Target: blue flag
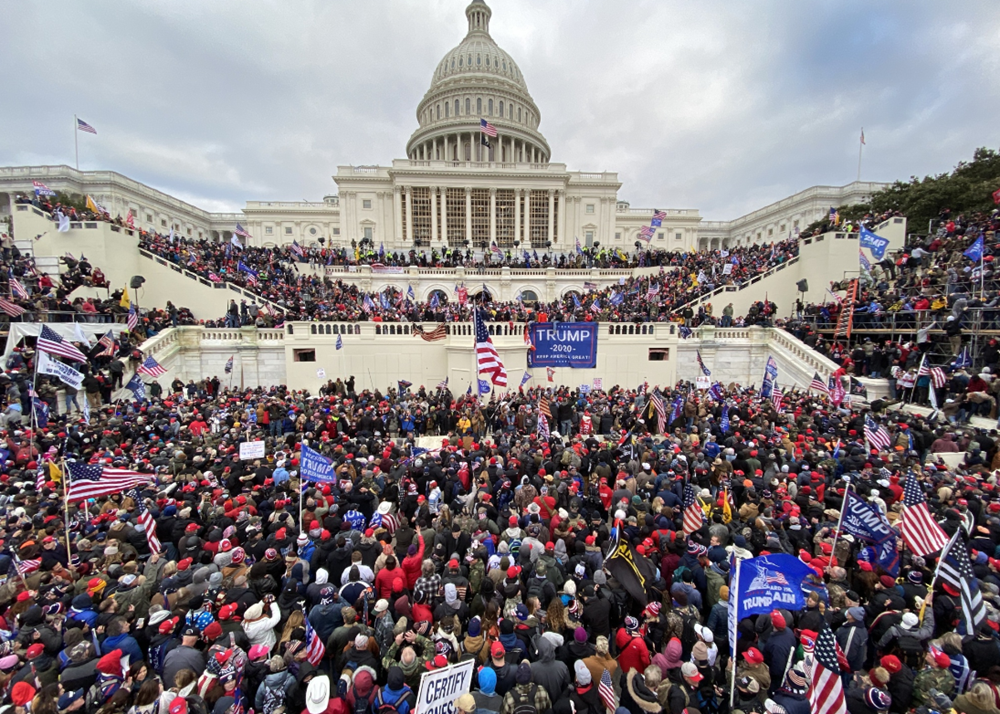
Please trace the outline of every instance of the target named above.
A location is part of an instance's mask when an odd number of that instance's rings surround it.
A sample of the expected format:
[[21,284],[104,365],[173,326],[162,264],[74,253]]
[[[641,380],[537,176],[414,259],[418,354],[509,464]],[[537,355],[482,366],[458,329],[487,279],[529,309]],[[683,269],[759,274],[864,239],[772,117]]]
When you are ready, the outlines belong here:
[[478,390],[480,395],[486,394],[490,392],[490,383],[488,380],[480,379],[478,381]]
[[720,421],[720,427],[724,433],[728,433],[730,426],[730,420],[728,414],[729,409],[728,405],[723,405]]
[[709,393],[714,400],[721,402],[723,399],[723,395],[722,388],[720,383],[717,382],[712,384],[709,390]]
[[41,428],[46,428],[48,424],[49,409],[49,405],[38,397],[32,397],[32,403],[37,425]]
[[532,377],[532,376],[529,372],[525,372],[523,376],[522,375],[521,385],[519,386],[523,387]]
[[899,571],[899,558],[896,546],[896,533],[890,526],[884,514],[876,507],[866,503],[853,491],[848,490],[844,500],[844,511],[842,525],[842,531],[874,545],[879,565],[895,578]]
[[873,257],[879,260],[883,259],[885,255],[885,251],[889,243],[888,239],[883,238],[861,226],[859,244],[861,248],[867,248],[871,250]]
[[407,289],[407,295],[409,299],[415,302],[416,298],[414,290],[412,285],[409,285]]
[[766,399],[771,397],[772,389],[776,381],[778,371],[776,362],[773,356],[769,356],[766,364],[765,373],[761,389],[761,396]]
[[439,307],[440,303],[439,296],[437,291],[432,293],[430,301],[430,307],[435,309]]
[[124,387],[129,390],[130,390],[138,401],[145,401],[146,390],[145,383],[144,385],[137,372]]
[[968,346],[963,348],[959,354],[951,364],[956,369],[969,368],[973,364],[970,352]]
[[334,465],[331,460],[307,446],[304,443],[301,448],[300,467],[303,480],[327,483],[335,483],[337,480],[334,469]]
[[806,597],[803,585],[807,578],[815,575],[815,571],[797,558],[788,554],[774,554],[740,561],[737,572],[731,585],[730,608],[736,606],[737,620],[756,614],[766,614],[777,608],[793,611],[804,609]]
[[869,272],[871,269],[871,263],[864,254],[863,250],[859,249],[859,260],[860,268],[864,271]]
[[984,251],[984,239],[982,235],[977,238],[977,240],[964,251],[963,255],[974,262],[979,262],[983,259]]
[[336,350],[339,350],[343,348],[343,345],[342,336],[338,333],[335,348],[336,346]]

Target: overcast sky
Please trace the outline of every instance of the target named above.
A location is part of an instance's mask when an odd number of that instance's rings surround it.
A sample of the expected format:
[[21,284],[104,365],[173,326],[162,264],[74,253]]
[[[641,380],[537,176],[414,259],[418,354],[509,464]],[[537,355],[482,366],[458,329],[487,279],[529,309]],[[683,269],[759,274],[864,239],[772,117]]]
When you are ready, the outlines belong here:
[[[995,1],[751,1],[492,0],[491,34],[519,65],[542,115],[541,129],[552,149],[552,160],[584,171],[617,170],[623,186],[618,196],[636,207],[698,208],[708,219],[731,219],[815,184],[842,184],[856,179],[860,128],[866,136],[862,179],[889,180],[946,171],[979,146],[1000,147],[1000,5]],[[415,110],[439,61],[466,34],[465,0],[87,0],[4,3],[0,21],[0,65],[6,70],[0,110],[0,165],[73,164],[73,113],[95,126],[99,135],[80,134],[80,168],[114,170],[210,210],[237,210],[248,200],[316,200],[337,190],[331,178],[338,165],[383,163],[404,156],[406,141],[416,127]]]

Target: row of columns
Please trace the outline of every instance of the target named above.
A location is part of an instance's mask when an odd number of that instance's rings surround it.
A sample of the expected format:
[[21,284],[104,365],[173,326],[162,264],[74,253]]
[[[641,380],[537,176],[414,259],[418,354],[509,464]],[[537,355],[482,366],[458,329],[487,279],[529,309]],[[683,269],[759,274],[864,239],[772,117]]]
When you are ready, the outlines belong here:
[[[432,244],[439,244],[445,241],[448,235],[447,208],[447,188],[433,186],[429,188],[431,204],[431,236]],[[531,228],[531,190],[515,188],[514,215],[515,239],[525,245],[530,244]],[[395,219],[397,227],[401,227],[403,214],[405,210],[405,242],[411,245],[413,241],[412,186],[395,186],[394,191]],[[547,241],[555,242],[555,209],[557,198],[560,216],[565,216],[565,190],[548,189]],[[497,240],[496,187],[489,189],[489,240],[491,244]],[[465,187],[465,240],[471,242],[472,226],[472,187]],[[440,197],[441,217],[439,232],[437,204]],[[520,198],[523,194],[524,201],[524,210],[522,218]]]
[[[413,148],[410,158],[414,160],[438,160],[439,149],[443,149],[440,160],[450,161],[454,160],[465,161],[463,153],[466,137],[471,148],[469,160],[476,162],[489,162],[490,148],[482,146],[480,132],[470,132],[439,137],[422,142]],[[547,163],[548,160],[541,148],[529,142],[512,137],[503,138],[499,135],[491,139],[494,162],[519,163]],[[507,158],[503,159],[503,148],[507,149]],[[457,159],[452,157],[452,148],[456,151]]]

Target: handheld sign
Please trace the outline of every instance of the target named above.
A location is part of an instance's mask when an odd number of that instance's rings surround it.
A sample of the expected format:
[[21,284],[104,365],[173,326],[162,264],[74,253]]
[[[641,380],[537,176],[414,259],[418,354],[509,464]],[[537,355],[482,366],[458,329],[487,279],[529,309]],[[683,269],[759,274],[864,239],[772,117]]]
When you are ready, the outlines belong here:
[[421,678],[415,710],[415,714],[451,714],[455,711],[454,702],[457,698],[471,690],[474,660],[468,660],[450,666],[424,673]]
[[245,442],[240,444],[240,460],[252,460],[266,457],[265,456],[265,441],[254,441],[252,442]]

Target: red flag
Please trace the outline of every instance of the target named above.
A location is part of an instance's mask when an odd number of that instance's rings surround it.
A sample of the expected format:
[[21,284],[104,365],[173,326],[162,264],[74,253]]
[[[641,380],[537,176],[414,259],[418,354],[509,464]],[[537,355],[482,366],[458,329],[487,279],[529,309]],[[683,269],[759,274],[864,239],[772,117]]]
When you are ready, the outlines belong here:
[[996,204],[1000,205],[1000,188],[997,189],[997,190],[993,192],[992,196],[995,204]]

